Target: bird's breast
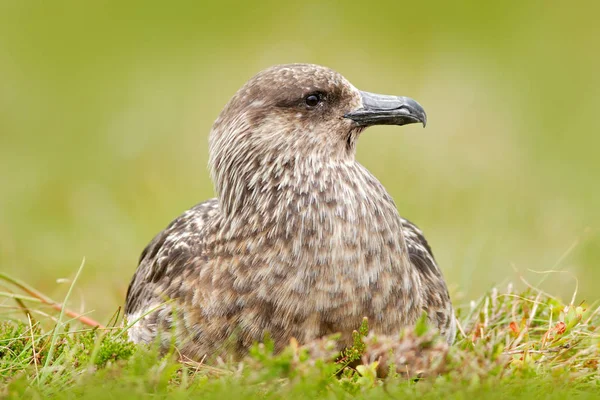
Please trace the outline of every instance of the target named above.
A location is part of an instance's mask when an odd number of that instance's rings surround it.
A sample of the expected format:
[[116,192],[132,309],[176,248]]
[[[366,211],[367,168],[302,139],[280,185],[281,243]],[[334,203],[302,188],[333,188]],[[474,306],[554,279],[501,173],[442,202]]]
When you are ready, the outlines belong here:
[[[209,295],[215,298],[202,302],[224,308],[224,299],[230,299],[228,306],[232,313],[239,311],[242,325],[250,326],[258,320],[269,331],[298,329],[297,337],[328,334],[330,329],[351,331],[359,326],[363,317],[368,317],[375,326],[382,327],[384,331],[410,323],[420,313],[419,277],[409,263],[401,232],[401,219],[387,193],[376,193],[363,188],[364,196],[355,188],[338,186],[326,191],[304,192],[289,198],[280,196],[276,203],[266,208],[272,214],[251,212],[250,219],[235,222],[236,233],[229,227],[212,249],[211,261],[212,267],[206,269],[210,283],[214,289]],[[229,312],[223,308],[215,313]]]

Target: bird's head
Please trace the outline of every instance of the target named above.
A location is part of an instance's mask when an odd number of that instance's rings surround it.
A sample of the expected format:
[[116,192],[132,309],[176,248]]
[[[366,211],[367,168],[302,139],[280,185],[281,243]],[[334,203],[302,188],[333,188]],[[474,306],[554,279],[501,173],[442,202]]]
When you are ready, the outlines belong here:
[[360,91],[340,74],[326,67],[308,64],[290,64],[274,66],[262,71],[249,80],[234,96],[225,107],[214,124],[210,136],[210,166],[218,194],[234,195],[226,192],[234,184],[239,190],[241,185],[258,185],[257,180],[264,179],[266,169],[277,175],[279,169],[286,166],[298,166],[300,162],[311,165],[317,169],[324,163],[354,161],[356,139],[366,127],[373,125],[403,125],[413,123],[426,123],[426,113],[416,101],[406,97],[381,95]]

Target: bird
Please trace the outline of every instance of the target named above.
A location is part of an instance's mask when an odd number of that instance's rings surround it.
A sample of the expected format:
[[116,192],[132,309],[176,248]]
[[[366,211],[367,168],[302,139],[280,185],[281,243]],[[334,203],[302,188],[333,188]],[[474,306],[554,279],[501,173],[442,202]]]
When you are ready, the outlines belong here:
[[426,124],[427,116],[421,104],[408,97],[383,95],[358,90],[338,72],[315,64],[284,64],[270,67],[253,76],[227,103],[213,125],[209,135],[209,167],[217,198],[199,203],[174,220],[150,242],[140,255],[139,263],[127,291],[125,310],[129,340],[138,343],[160,342],[161,346],[175,345],[182,355],[197,360],[216,355],[244,356],[252,345],[270,338],[276,351],[280,351],[294,339],[302,343],[338,333],[340,346],[352,345],[352,333],[367,317],[370,331],[392,336],[413,325],[423,314],[450,344],[454,339],[456,328],[454,313],[445,280],[421,229],[400,215],[394,201],[382,184],[356,160],[357,140],[366,128],[375,125]]

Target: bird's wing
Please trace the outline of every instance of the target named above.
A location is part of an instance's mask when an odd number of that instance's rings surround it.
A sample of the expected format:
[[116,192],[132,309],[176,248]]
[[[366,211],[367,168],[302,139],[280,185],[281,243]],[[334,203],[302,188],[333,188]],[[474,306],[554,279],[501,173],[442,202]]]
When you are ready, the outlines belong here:
[[126,315],[136,314],[157,303],[162,303],[169,297],[176,297],[187,271],[191,264],[197,266],[195,259],[202,256],[207,228],[211,226],[218,211],[218,203],[216,199],[211,199],[195,206],[173,221],[150,242],[141,254],[138,267],[130,284],[127,293],[125,311]]
[[425,306],[429,319],[437,325],[440,329],[441,333],[447,337],[449,341],[453,340],[455,332],[455,324],[453,311],[447,287],[444,280],[443,275],[434,257],[431,249],[421,230],[411,222],[403,218],[402,220],[403,228],[403,235],[406,242],[409,255],[409,259],[413,266],[419,271],[422,284]]

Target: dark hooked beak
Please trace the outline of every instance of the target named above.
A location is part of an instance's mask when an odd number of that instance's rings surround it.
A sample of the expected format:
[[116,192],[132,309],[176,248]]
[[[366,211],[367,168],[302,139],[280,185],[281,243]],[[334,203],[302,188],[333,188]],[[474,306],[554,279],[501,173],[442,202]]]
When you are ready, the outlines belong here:
[[345,114],[344,117],[352,120],[361,126],[382,125],[403,125],[421,122],[425,128],[426,122],[426,113],[419,103],[412,99],[407,97],[382,95],[361,91],[363,107],[354,111]]

